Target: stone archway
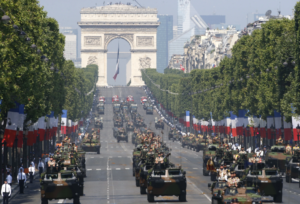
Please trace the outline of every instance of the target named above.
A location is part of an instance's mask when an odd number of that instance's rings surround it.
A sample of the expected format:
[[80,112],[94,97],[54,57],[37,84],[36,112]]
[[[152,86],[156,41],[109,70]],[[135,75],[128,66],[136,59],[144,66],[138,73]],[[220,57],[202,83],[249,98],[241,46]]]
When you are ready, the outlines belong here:
[[81,9],[81,21],[77,23],[81,28],[81,53],[82,67],[85,67],[90,64],[97,64],[99,68],[99,74],[97,86],[107,86],[107,45],[113,40],[117,38],[121,38],[127,41],[131,47],[131,86],[139,86],[144,85],[141,75],[141,69],[148,68],[156,68],[156,53],[157,49],[156,42],[157,28],[159,24],[157,16],[157,10],[152,8],[139,8],[135,6],[118,4],[99,7],[85,8]]

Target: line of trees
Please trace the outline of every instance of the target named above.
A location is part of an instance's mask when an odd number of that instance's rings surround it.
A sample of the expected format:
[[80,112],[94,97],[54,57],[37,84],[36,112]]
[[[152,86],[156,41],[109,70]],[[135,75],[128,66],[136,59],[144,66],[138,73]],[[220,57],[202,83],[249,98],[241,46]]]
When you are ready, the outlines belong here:
[[65,37],[59,31],[59,25],[55,19],[47,17],[47,13],[39,4],[38,0],[2,0],[0,3],[0,16],[9,16],[10,20],[8,22],[0,21],[0,95],[1,102],[0,107],[0,117],[1,121],[5,118],[9,109],[14,108],[15,102],[17,102],[25,105],[26,122],[30,120],[33,122],[37,121],[39,117],[46,115],[53,111],[57,117],[64,109],[68,109],[68,117],[73,120],[80,118],[88,113],[92,105],[94,94],[86,95],[93,88],[98,76],[98,69],[96,65],[91,65],[84,69],[76,69],[72,61],[65,60],[63,54],[65,43]]
[[[274,114],[274,110],[282,113],[288,122],[291,121],[292,114],[300,115],[300,73],[299,69],[300,65],[299,57],[300,53],[300,3],[298,2],[295,7],[295,20],[284,19],[276,20],[270,19],[270,21],[262,25],[262,28],[253,32],[251,36],[248,35],[241,38],[234,46],[232,50],[232,58],[224,58],[218,67],[207,70],[194,70],[188,75],[182,73],[178,70],[174,71],[169,70],[164,74],[160,74],[153,70],[145,70],[145,72],[155,83],[160,85],[160,89],[152,83],[143,73],[143,79],[154,95],[167,109],[171,111],[178,117],[184,114],[184,110],[192,110],[193,114],[198,118],[210,119],[211,111],[214,120],[218,121],[229,115],[229,111],[233,111],[236,115],[239,109],[244,109],[249,110],[248,114],[252,116],[260,116],[264,119]],[[173,95],[161,89],[168,90],[178,93],[178,95]]]

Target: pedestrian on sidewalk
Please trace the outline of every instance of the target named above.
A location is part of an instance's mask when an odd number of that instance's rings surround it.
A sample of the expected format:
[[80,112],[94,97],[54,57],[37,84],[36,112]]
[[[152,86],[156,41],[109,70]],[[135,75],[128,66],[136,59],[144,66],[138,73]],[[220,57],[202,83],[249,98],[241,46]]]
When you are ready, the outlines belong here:
[[8,200],[11,195],[11,187],[8,183],[7,185],[7,181],[4,181],[4,185],[3,183],[1,190],[1,194],[3,198],[3,204],[8,204]]
[[26,181],[26,175],[25,174],[21,169],[20,172],[17,177],[17,178],[19,185],[20,190],[20,194],[23,194],[24,192],[23,193],[24,189],[24,185]]
[[42,160],[41,159],[40,157],[39,160],[38,166],[39,170],[39,174],[41,178],[41,174],[43,173],[44,169],[44,164]]
[[7,182],[11,187],[12,183],[12,175],[11,177],[10,172],[8,172],[7,175],[6,180]]
[[35,168],[31,165],[33,164],[30,164],[29,171],[30,183],[33,183],[33,177],[35,172]]

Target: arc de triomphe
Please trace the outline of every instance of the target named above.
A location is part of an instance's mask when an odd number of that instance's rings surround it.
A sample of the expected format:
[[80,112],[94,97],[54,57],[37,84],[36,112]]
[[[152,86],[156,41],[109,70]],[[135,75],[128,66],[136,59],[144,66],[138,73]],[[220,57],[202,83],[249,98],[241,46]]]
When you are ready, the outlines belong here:
[[111,5],[96,7],[85,8],[81,9],[81,21],[77,23],[81,28],[81,53],[82,67],[85,67],[90,64],[97,64],[99,68],[99,74],[97,86],[107,86],[107,46],[113,39],[122,38],[126,40],[131,45],[131,86],[139,86],[144,85],[141,75],[141,69],[148,68],[156,68],[156,54],[157,48],[156,44],[157,28],[159,24],[157,16],[157,10],[152,8],[144,8],[128,5],[122,5]]

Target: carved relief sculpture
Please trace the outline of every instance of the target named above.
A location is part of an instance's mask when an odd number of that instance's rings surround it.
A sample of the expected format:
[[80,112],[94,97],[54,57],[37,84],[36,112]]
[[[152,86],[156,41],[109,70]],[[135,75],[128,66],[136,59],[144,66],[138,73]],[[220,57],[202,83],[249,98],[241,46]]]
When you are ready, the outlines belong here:
[[139,59],[140,63],[140,68],[144,69],[147,68],[151,68],[151,58],[150,58],[146,56],[143,58],[141,58]]
[[101,46],[102,43],[101,42],[102,39],[101,36],[85,36],[84,39],[84,45],[87,46]]
[[93,64],[97,64],[96,59],[97,61],[97,57],[95,56],[89,56],[88,60],[87,65]]
[[132,44],[133,42],[133,34],[105,34],[104,41],[105,45],[107,45],[111,40],[111,39],[119,37],[119,38],[123,38],[127,40],[128,40],[128,42]]
[[137,46],[140,47],[153,47],[154,45],[154,37],[152,36],[138,36],[137,39]]

